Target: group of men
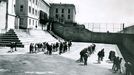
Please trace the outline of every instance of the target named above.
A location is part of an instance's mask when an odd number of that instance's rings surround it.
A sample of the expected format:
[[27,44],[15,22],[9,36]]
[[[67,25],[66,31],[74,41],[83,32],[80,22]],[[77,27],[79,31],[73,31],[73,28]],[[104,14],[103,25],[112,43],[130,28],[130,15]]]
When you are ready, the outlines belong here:
[[88,58],[95,50],[96,45],[94,44],[93,44],[88,47],[83,49],[80,53],[80,57],[79,61],[82,62],[84,62],[84,65],[87,65],[87,60]]
[[60,51],[59,52],[59,54],[66,52],[68,49],[69,51],[72,44],[69,40],[68,42],[64,41],[66,42],[58,42],[49,44],[48,42],[38,43],[31,43],[29,47],[30,48],[29,51],[31,53],[44,52],[46,54],[47,54],[51,55],[53,51],[54,52]]
[[67,50],[70,50],[70,48],[72,45],[71,41],[67,42],[66,41],[64,42],[60,42],[59,47],[59,54],[61,54],[67,52]]

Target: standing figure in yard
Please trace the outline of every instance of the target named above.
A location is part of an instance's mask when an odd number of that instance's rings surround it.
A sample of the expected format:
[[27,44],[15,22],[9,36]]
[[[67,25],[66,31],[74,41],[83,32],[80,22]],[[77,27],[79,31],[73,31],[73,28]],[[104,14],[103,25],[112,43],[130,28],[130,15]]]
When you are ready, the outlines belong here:
[[14,42],[11,42],[10,45],[11,51],[9,52],[13,52],[14,50],[13,51],[14,46]]
[[68,47],[69,51],[71,46],[72,46],[72,42],[70,40],[68,43]]
[[89,54],[87,51],[84,55],[83,53],[84,61],[84,65],[87,65],[87,62]]
[[52,55],[52,45],[49,45],[49,55]]
[[113,60],[113,64],[112,69],[114,71],[116,71],[117,67],[116,68],[117,61],[117,57],[115,56]]
[[115,56],[115,51],[110,51],[109,53],[109,57],[107,57],[111,60],[109,61],[113,61],[113,60]]
[[101,51],[101,55],[100,58],[102,62],[105,55],[104,50],[104,47]]
[[29,48],[30,51],[28,52],[33,53],[34,47],[32,42],[30,45],[30,50]]
[[15,51],[17,51],[16,46],[17,48],[17,42],[14,42]]
[[97,55],[98,55],[98,63],[102,63],[99,61],[103,61],[103,57],[105,56],[104,53],[104,48],[100,51],[99,51]]
[[37,53],[39,51],[37,43],[34,45],[35,49],[34,53]]
[[94,44],[92,44],[92,49],[94,53],[95,49],[96,45]]
[[83,62],[84,58],[84,54],[87,53],[87,48],[84,48],[80,53],[80,62]]
[[56,42],[56,51],[58,51],[59,44],[60,43]]
[[63,51],[62,52],[63,48],[63,45],[61,41],[59,48],[59,53],[60,55]]
[[120,58],[118,57],[116,57],[115,62],[115,67],[114,72],[117,72],[119,70],[120,64],[120,60],[119,62]]
[[121,67],[122,57],[121,59],[120,57],[119,62],[117,67],[120,73],[121,73]]
[[130,62],[126,62],[125,64],[126,70],[126,75],[133,75],[131,74],[132,68],[132,64]]
[[100,62],[101,60],[101,51],[99,51],[97,55],[98,55],[98,63],[102,63]]

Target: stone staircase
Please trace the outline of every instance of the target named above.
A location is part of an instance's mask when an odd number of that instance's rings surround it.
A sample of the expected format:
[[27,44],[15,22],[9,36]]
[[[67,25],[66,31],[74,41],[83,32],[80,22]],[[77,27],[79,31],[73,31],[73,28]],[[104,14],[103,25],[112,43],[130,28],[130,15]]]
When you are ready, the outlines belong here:
[[10,29],[8,32],[0,34],[0,46],[2,47],[6,47],[4,46],[10,47],[10,43],[12,42],[16,42],[17,43],[17,47],[24,47],[24,46],[21,42],[16,34],[13,29]]

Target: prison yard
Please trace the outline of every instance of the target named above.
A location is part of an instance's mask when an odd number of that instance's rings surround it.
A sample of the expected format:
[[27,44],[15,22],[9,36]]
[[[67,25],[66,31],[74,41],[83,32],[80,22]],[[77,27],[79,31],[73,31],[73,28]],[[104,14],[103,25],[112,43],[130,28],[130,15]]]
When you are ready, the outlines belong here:
[[0,0],[0,39],[0,75],[134,75],[133,68],[134,70],[134,50],[133,52],[134,44],[134,26],[132,25],[125,27],[126,24],[121,22],[115,23],[109,23],[107,20],[106,23],[98,23],[96,20],[94,23],[80,24],[75,19],[77,12],[75,4],[65,3],[52,3],[45,0]]

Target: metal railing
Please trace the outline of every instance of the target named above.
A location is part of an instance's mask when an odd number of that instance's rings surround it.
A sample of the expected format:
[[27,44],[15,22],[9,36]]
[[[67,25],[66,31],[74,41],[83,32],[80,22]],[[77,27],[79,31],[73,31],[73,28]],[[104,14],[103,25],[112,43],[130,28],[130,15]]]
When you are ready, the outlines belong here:
[[115,33],[123,30],[124,26],[124,23],[86,23],[84,24],[86,28],[87,29],[94,32],[108,32]]

